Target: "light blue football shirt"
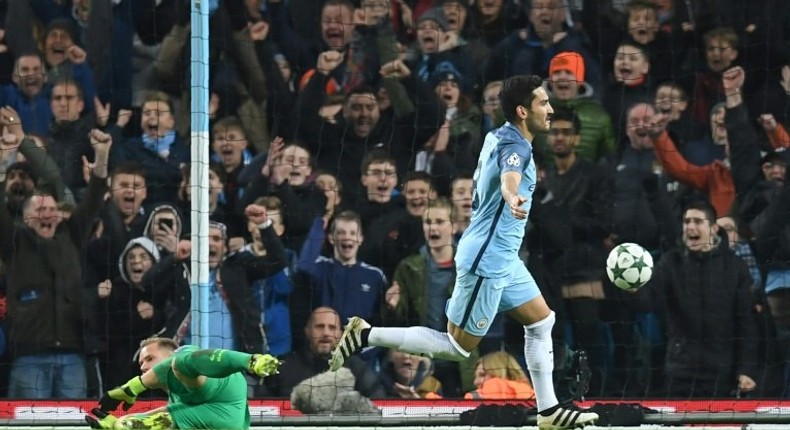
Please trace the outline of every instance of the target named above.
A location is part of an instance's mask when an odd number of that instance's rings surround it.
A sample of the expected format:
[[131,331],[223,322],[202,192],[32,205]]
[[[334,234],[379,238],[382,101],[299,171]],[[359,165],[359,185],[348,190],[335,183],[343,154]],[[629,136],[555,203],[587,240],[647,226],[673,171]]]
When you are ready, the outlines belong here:
[[472,272],[485,278],[500,278],[507,275],[512,265],[519,261],[518,251],[521,246],[527,220],[518,220],[511,214],[508,204],[502,197],[500,176],[505,172],[514,171],[522,173],[522,180],[519,186],[518,194],[527,198],[524,208],[529,211],[537,179],[537,171],[532,155],[532,146],[511,123],[506,122],[503,126],[488,133],[485,139],[474,175],[473,212],[469,227],[465,230],[459,243],[455,259],[458,269]]

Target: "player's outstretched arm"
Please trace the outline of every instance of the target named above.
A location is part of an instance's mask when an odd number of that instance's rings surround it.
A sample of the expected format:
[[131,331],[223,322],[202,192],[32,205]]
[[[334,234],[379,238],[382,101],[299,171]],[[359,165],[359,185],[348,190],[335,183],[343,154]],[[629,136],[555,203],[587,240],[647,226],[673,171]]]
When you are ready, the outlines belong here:
[[175,369],[186,377],[195,378],[202,376],[217,378],[226,377],[238,372],[248,371],[260,377],[266,377],[277,373],[281,362],[276,358],[268,354],[251,354],[223,349],[206,349],[195,351],[188,354],[180,355],[175,358]]

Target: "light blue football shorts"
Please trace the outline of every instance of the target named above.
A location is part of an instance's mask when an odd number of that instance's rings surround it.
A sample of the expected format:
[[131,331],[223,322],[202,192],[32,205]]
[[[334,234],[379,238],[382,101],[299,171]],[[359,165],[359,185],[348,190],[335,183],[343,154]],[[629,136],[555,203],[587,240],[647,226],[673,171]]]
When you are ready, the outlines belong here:
[[513,309],[535,298],[541,294],[535,280],[521,261],[516,261],[508,272],[507,276],[500,278],[485,278],[468,271],[458,271],[455,286],[446,306],[446,313],[449,321],[473,336],[483,337],[487,332],[496,315]]

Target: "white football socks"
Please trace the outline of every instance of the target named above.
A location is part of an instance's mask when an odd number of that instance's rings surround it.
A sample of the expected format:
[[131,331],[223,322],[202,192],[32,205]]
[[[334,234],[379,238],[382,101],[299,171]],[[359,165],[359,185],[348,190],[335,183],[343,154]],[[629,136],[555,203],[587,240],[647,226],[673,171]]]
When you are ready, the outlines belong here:
[[554,406],[559,403],[554,390],[553,379],[554,360],[551,333],[555,320],[555,315],[553,311],[548,316],[540,321],[524,327],[525,337],[525,356],[529,372],[536,395],[537,407],[538,411],[543,411]]
[[367,340],[369,345],[389,348],[429,357],[455,361],[460,361],[468,357],[471,353],[466,351],[447,333],[420,326],[412,327],[372,327]]

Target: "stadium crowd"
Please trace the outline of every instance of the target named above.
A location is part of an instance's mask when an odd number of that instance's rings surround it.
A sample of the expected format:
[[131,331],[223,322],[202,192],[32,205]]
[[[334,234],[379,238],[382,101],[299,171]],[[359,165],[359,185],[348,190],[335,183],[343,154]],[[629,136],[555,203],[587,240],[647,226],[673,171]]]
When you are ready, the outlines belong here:
[[[210,2],[209,62],[210,126],[208,277],[209,347],[269,353],[285,359],[279,375],[264,380],[249,379],[251,397],[288,397],[303,381],[322,375],[347,317],[356,315],[383,326],[421,325],[445,331],[444,309],[455,279],[454,246],[471,218],[475,168],[485,134],[504,123],[497,96],[503,79],[524,73],[541,76],[553,110],[550,130],[532,141],[540,176],[521,254],[558,317],[554,332],[556,386],[563,397],[639,398],[668,396],[705,398],[790,397],[790,200],[787,162],[790,144],[790,3],[780,0],[216,0]],[[20,0],[0,3],[4,25],[0,32],[0,201],[0,345],[3,349],[0,394],[9,398],[87,398],[127,381],[145,366],[139,343],[155,335],[190,344],[191,169],[190,164],[190,2],[185,0]],[[461,364],[375,348],[346,362],[357,391],[367,398],[477,398],[534,396],[524,368],[521,328],[496,319],[480,348]],[[611,248],[627,241],[642,245],[657,259],[656,278],[635,295],[617,289],[607,280],[604,261]]]

